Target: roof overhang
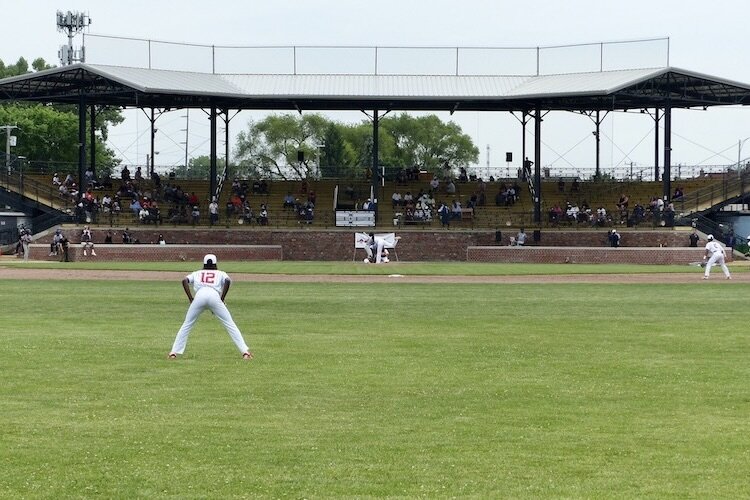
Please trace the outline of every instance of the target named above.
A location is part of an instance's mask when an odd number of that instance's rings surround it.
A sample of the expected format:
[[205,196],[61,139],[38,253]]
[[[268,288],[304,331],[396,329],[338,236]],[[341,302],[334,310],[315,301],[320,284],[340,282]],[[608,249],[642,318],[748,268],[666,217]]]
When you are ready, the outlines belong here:
[[76,64],[0,80],[0,101],[22,101],[170,109],[215,107],[223,109],[301,110],[346,110],[379,109],[435,111],[520,111],[533,109],[583,111],[640,109],[660,107],[686,108],[750,104],[750,85],[676,68],[662,68],[535,76],[371,75],[242,75],[214,74],[83,64]]

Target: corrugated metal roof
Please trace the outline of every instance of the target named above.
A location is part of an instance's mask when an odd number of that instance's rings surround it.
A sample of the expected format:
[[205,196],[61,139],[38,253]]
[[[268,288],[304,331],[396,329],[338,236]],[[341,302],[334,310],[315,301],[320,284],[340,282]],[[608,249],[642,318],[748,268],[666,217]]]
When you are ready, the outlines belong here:
[[[101,65],[76,64],[0,80],[0,94],[6,99],[18,99],[76,103],[78,92],[89,93],[87,101],[127,106],[204,106],[210,102],[226,107],[237,105],[244,110],[255,105],[264,109],[288,109],[299,104],[307,109],[356,109],[360,106],[377,106],[380,102],[405,109],[440,109],[515,110],[519,104],[528,107],[535,101],[550,109],[598,109],[608,105],[624,108],[639,106],[656,106],[667,97],[673,107],[743,104],[750,99],[750,85],[674,68],[659,68],[532,76],[381,75],[307,74],[217,74]],[[653,86],[641,87],[641,83],[653,81]]]

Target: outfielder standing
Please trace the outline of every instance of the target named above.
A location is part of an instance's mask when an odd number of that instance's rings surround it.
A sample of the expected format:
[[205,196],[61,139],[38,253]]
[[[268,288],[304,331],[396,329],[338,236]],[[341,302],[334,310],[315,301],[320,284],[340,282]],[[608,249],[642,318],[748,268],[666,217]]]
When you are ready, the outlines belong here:
[[705,253],[703,258],[704,262],[708,258],[705,267],[704,276],[704,280],[709,278],[711,267],[715,264],[720,265],[726,279],[731,280],[731,276],[728,268],[725,263],[726,253],[722,245],[715,241],[714,236],[710,234],[706,237],[708,241],[705,247]]
[[[243,359],[249,360],[254,357],[250,351],[224,302],[231,283],[229,276],[224,272],[217,269],[217,257],[212,254],[206,254],[203,260],[203,269],[194,272],[183,279],[182,284],[190,303],[184,322],[178,332],[168,358],[173,359],[184,353],[190,332],[201,313],[207,308],[219,319],[242,354]],[[191,295],[190,287],[191,283],[195,292],[195,296]]]

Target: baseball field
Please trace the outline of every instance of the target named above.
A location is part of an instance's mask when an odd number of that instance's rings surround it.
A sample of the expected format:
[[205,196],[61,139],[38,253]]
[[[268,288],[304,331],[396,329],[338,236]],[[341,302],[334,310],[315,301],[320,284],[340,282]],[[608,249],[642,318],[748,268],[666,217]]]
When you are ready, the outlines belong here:
[[725,281],[717,268],[708,282],[700,279],[701,268],[638,266],[550,266],[441,264],[219,263],[235,279],[226,302],[256,357],[244,362],[218,321],[206,312],[197,323],[183,358],[171,362],[166,356],[188,305],[179,281],[196,264],[32,263],[0,264],[2,323],[0,334],[0,498],[231,498],[412,497],[725,498],[750,498],[750,338],[747,309],[750,274],[733,266],[734,281]]

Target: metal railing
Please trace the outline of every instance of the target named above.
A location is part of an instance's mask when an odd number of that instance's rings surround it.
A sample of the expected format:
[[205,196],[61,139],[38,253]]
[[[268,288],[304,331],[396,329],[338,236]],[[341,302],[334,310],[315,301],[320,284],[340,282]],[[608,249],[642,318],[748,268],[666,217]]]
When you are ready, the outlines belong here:
[[737,174],[737,171],[725,174],[713,184],[684,195],[679,199],[673,201],[676,211],[684,216],[703,211],[728,203],[735,198],[746,194],[750,187],[750,170],[746,169]]

